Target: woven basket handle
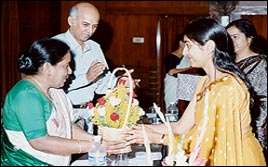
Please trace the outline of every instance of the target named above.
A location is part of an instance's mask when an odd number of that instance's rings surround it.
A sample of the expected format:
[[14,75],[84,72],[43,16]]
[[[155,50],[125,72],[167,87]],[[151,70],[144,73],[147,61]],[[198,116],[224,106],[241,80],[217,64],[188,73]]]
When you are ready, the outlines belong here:
[[115,68],[113,71],[108,84],[108,90],[111,90],[112,88],[113,75],[114,76],[116,75],[114,74],[120,70],[124,70],[128,76],[129,82],[129,89],[130,93],[129,96],[129,100],[128,104],[127,111],[123,126],[124,127],[126,126],[128,119],[128,117],[129,115],[132,102],[133,94],[133,84],[131,75],[129,71],[128,70],[128,69],[121,67],[117,67],[119,68]]

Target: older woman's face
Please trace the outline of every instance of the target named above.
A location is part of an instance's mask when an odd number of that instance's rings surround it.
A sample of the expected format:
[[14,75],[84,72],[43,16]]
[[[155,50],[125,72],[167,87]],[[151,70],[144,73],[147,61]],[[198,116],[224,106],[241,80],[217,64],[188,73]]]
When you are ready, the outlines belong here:
[[233,43],[234,48],[234,52],[237,54],[240,54],[241,52],[246,50],[249,49],[250,45],[250,41],[245,35],[245,34],[240,31],[237,27],[233,26],[232,26],[228,28],[227,31],[231,38]]
[[63,58],[62,61],[53,66],[52,69],[51,75],[52,75],[51,79],[53,83],[53,87],[55,88],[59,88],[63,86],[66,81],[71,73],[72,73],[72,69],[70,68],[69,64],[71,60],[71,55],[69,51]]

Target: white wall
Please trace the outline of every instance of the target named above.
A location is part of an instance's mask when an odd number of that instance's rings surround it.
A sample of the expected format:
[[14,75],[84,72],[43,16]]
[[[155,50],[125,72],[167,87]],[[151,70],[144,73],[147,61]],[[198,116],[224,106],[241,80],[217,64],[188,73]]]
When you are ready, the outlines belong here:
[[230,21],[238,19],[242,16],[240,15],[267,15],[267,1],[239,1],[239,5],[237,5],[235,10],[231,13],[230,20]]
[[239,1],[239,5],[237,6],[266,6],[267,8],[267,1]]

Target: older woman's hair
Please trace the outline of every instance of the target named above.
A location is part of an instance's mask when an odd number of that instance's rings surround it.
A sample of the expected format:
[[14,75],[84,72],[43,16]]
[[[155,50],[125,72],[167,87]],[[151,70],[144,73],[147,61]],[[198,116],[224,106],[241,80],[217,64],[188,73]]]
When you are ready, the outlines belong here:
[[45,38],[46,39],[41,39],[36,41],[33,43],[28,51],[20,54],[19,57],[18,63],[19,69],[20,72],[25,74],[28,75],[33,75],[37,73],[44,63],[48,62],[52,65],[55,65],[60,62],[63,58],[70,50],[69,46],[65,43],[57,39]]

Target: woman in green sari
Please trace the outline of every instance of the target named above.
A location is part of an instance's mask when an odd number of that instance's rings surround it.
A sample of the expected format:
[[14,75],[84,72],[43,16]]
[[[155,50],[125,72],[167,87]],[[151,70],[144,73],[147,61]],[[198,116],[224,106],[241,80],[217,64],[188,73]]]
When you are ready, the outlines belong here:
[[[66,166],[70,164],[71,154],[86,153],[91,148],[93,140],[93,136],[82,129],[72,122],[77,118],[74,118],[72,105],[70,101],[67,97],[64,91],[59,88],[63,87],[65,82],[72,71],[69,65],[71,60],[70,48],[64,43],[55,39],[42,39],[33,43],[28,52],[20,55],[19,62],[19,70],[25,75],[9,92],[6,97],[3,110],[3,121],[1,137],[1,166],[6,166],[45,165],[49,165]],[[113,153],[119,152],[125,145],[125,143],[120,142],[109,143],[105,142],[108,152]]]

